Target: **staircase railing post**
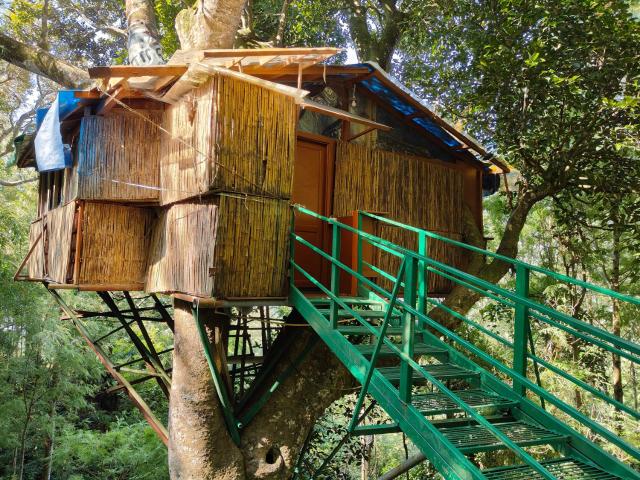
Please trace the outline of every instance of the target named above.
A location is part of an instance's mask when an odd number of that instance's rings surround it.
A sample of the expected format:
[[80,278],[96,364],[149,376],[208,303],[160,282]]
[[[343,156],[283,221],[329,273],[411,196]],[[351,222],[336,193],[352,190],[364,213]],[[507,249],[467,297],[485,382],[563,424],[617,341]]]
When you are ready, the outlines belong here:
[[[404,303],[415,309],[416,305],[417,281],[418,260],[413,257],[405,257],[406,264],[405,273],[405,283],[403,295]],[[413,358],[414,352],[414,344],[415,322],[413,314],[405,309],[403,314],[402,333],[402,352],[409,358]],[[413,374],[413,369],[406,360],[402,359],[400,366],[400,378],[399,391],[401,399],[408,404],[411,399],[411,394]]]
[[[417,309],[420,314],[426,314],[426,309],[427,303],[426,298],[428,294],[428,276],[426,270],[426,262],[422,259],[418,261],[418,292]],[[422,256],[427,257],[427,237],[426,232],[420,231],[418,234],[418,253]]]
[[290,286],[294,286],[295,272],[294,262],[295,248],[295,244],[296,240],[294,236],[295,234],[295,220],[296,208],[297,207],[293,206],[290,220],[289,245],[289,280]]
[[[528,338],[530,329],[529,309],[522,301],[517,301],[515,307],[514,330],[514,336],[513,369],[522,376],[526,378],[527,372]],[[530,270],[525,264],[516,264],[516,286],[515,291],[519,299],[529,299]],[[514,378],[513,387],[515,392],[523,397],[526,393],[526,389],[523,383]]]
[[[340,270],[338,266],[335,262],[332,262],[331,267],[331,283],[330,288],[333,295],[330,302],[330,317],[331,328],[336,329],[338,325],[339,311],[339,306],[335,299],[340,295]],[[339,260],[341,247],[341,232],[338,223],[332,223],[332,260]]]
[[360,211],[358,211],[357,220],[357,229],[359,233],[356,240],[357,249],[356,270],[357,268],[358,277],[356,280],[356,296],[363,296],[363,288],[361,280],[361,277],[363,273],[363,241],[360,232],[362,232],[363,226],[363,213]]

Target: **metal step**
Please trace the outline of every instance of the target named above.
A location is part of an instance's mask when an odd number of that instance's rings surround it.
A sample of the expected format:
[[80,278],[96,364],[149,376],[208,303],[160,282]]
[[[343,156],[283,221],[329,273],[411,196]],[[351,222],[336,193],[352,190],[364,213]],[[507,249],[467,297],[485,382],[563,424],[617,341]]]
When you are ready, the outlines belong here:
[[[478,373],[449,363],[439,363],[435,364],[430,364],[422,366],[426,371],[441,380],[464,379],[474,378],[478,376]],[[384,367],[378,369],[383,376],[393,384],[398,386],[400,379],[400,366],[393,367]],[[428,383],[424,377],[418,372],[412,369],[413,377],[413,384],[418,385]]]
[[[385,315],[385,311],[379,310],[355,310],[361,318],[371,318],[382,319]],[[350,311],[346,310],[338,310],[338,318],[353,318],[355,317]],[[322,314],[327,318],[329,316],[330,310],[326,309],[318,309],[318,312]],[[399,318],[400,314],[393,314],[391,318]]]
[[[559,479],[564,480],[615,480],[620,478],[597,467],[572,458],[563,458],[554,460],[540,462],[550,473]],[[501,467],[484,470],[483,473],[488,480],[543,480],[543,476],[528,465],[516,465],[518,466]]]
[[[463,411],[458,404],[442,393],[430,393],[428,394],[417,394],[412,396],[412,404],[426,416],[454,413]],[[472,389],[468,390],[462,390],[454,392],[460,399],[470,406],[476,409],[481,408],[492,408],[500,410],[504,410],[509,408],[518,404],[517,402],[507,399],[496,394],[478,389]]]
[[[339,325],[338,330],[344,335],[372,335],[368,328],[361,325]],[[386,335],[402,335],[402,327],[390,326],[387,329]],[[380,327],[374,327],[379,331]]]
[[[347,304],[352,305],[377,306],[376,307],[384,306],[384,303],[377,301],[365,298],[355,297],[340,297],[340,300]],[[327,297],[318,297],[316,298],[312,297],[308,299],[313,305],[317,306],[321,306],[330,304],[331,299]]]
[[[421,355],[425,355],[440,356],[445,355],[448,353],[445,349],[428,345],[423,343],[414,343],[414,353],[416,356]],[[372,355],[375,348],[375,344],[360,344],[354,346],[360,353],[366,357],[368,357]],[[378,355],[382,357],[395,356],[396,354],[389,346],[383,345]],[[402,348],[399,344],[397,348]]]
[[[508,448],[499,440],[486,428],[480,425],[468,425],[443,428],[439,429],[454,446],[466,454]],[[556,445],[567,440],[568,437],[555,433],[543,427],[520,421],[497,423],[493,424],[519,446],[528,446],[548,444]]]

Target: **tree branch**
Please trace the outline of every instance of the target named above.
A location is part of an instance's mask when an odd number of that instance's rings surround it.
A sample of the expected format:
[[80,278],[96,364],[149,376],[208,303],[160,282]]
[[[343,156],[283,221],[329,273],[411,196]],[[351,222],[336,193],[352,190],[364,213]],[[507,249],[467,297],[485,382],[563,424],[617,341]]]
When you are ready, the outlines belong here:
[[0,186],[11,187],[13,187],[28,183],[34,182],[38,180],[38,177],[29,177],[31,178],[16,180],[6,180],[0,179]]
[[87,72],[77,67],[67,63],[57,58],[40,48],[31,46],[18,41],[0,32],[0,58],[10,63],[35,74],[43,76],[65,87],[72,88],[78,88],[88,86],[90,82]]

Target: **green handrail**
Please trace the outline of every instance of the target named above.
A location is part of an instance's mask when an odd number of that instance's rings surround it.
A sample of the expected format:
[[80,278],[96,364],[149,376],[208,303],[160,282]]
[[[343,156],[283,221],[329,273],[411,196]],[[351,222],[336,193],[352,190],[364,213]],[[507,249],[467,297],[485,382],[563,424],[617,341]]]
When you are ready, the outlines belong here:
[[[400,289],[401,281],[396,281],[392,293],[391,299],[386,311],[384,317],[380,332],[365,375],[365,380],[355,405],[352,419],[348,427],[348,431],[353,432],[356,426],[360,410],[365,399],[378,356],[382,347],[386,333]],[[398,271],[398,278],[401,279],[406,267],[406,261],[403,260]],[[332,291],[332,295],[339,293]]]
[[[409,357],[386,338],[381,336],[379,332],[372,327],[344,302],[343,302],[328,289],[315,279],[292,259],[291,262],[292,266],[309,280],[317,285],[324,293],[347,309],[351,311],[355,318],[364,325],[371,327],[372,333],[384,339],[386,345],[405,362],[450,399],[456,403],[458,407],[489,431],[495,437],[511,450],[521,459],[548,480],[558,480],[551,473],[501,431],[460,398],[435,377],[424,369],[413,358]],[[293,233],[292,238],[320,254],[329,260],[333,260],[332,257]],[[366,277],[362,277],[362,281],[366,281]],[[411,312],[415,315],[415,311]]]
[[[358,236],[358,252],[362,251],[360,242],[364,240],[376,247],[403,259],[412,258],[422,263],[428,272],[448,278],[452,281],[465,284],[482,294],[511,307],[521,306],[527,309],[526,318],[531,317],[562,329],[602,348],[625,357],[638,364],[640,360],[636,355],[640,352],[640,346],[555,310],[521,295],[485,281],[430,258],[424,253],[417,253],[376,236],[298,206],[299,212],[313,216]],[[526,378],[526,371],[516,371],[496,360],[477,347],[436,322],[423,312],[419,302],[417,307],[408,304],[403,300],[398,300],[397,304],[427,326],[437,331],[496,368],[526,389],[530,390],[597,433],[610,442],[640,460],[640,452],[610,431],[593,421]],[[292,235],[292,240],[303,244],[358,280],[359,284],[389,299],[391,294],[361,274],[363,263],[386,278],[403,285],[401,276],[395,277],[362,260],[362,254],[358,255],[358,272],[298,236]],[[538,363],[617,408],[638,419],[639,414],[633,410],[534,354],[526,352],[526,342],[523,348],[525,354],[524,358]],[[549,274],[557,279],[565,281],[574,279],[534,266],[473,247],[477,251],[512,263],[528,270]],[[636,305],[640,305],[640,300],[580,281],[572,282]],[[471,246],[414,227],[406,226],[408,230],[424,234],[428,237],[465,247]],[[384,344],[415,369],[414,360],[398,349],[396,345],[384,338]],[[336,299],[341,306],[352,313],[360,324],[371,326],[346,304]],[[401,227],[405,225],[372,214],[362,213],[368,216]],[[453,310],[426,297],[425,302],[439,308],[446,308],[453,314]],[[493,338],[513,349],[513,343],[492,333]],[[480,325],[455,312],[454,316],[476,327]],[[329,292],[316,280],[317,285],[332,298],[338,292]],[[292,261],[292,268],[301,271],[300,267]],[[309,280],[315,280],[304,271]],[[487,329],[482,328],[483,333],[489,334]],[[458,400],[452,399],[461,406]]]
[[640,299],[635,297],[618,292],[584,281],[574,278],[534,265],[471,245],[445,237],[423,229],[405,224],[369,212],[359,211],[361,215],[410,231],[423,234],[428,237],[438,240],[484,255],[494,258],[513,265],[520,265],[538,273],[546,275],[558,280],[588,289],[635,305],[640,306]]

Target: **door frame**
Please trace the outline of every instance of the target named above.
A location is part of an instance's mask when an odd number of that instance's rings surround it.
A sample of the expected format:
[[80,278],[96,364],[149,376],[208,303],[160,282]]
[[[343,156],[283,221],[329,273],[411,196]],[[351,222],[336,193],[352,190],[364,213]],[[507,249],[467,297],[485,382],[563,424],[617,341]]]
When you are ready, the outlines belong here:
[[[328,217],[333,217],[333,200],[335,176],[335,165],[337,140],[333,138],[313,133],[297,130],[296,133],[296,143],[300,140],[311,143],[324,146],[326,151],[324,193],[325,191],[324,206],[325,211],[320,213]],[[322,248],[326,253],[331,253],[331,228],[326,222],[322,222],[323,227],[322,232]],[[330,276],[330,266],[327,261],[323,261],[319,279],[325,286],[329,286]]]

